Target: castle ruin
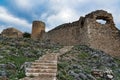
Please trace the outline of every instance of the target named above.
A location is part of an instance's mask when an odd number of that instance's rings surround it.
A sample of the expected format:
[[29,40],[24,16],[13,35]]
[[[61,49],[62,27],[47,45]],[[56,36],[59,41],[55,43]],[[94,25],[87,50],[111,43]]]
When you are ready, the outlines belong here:
[[33,39],[37,39],[42,38],[44,33],[45,33],[45,23],[41,21],[34,21],[32,25],[32,31],[31,38]]
[[14,28],[6,28],[8,29],[4,29],[1,34],[2,38],[3,37],[16,38],[22,38],[23,37],[23,33],[20,31]]
[[[102,10],[96,10],[98,11],[94,11],[88,14],[84,17],[79,17],[81,18],[77,21],[70,23],[63,24],[53,29],[48,32],[45,33],[45,24],[43,22],[37,21],[33,22],[32,37],[33,39],[37,39],[48,40],[52,43],[57,43],[63,45],[86,45],[92,48],[99,49],[113,56],[120,56],[120,32],[115,26],[112,15],[106,11]],[[97,22],[97,20],[103,20],[107,22],[104,24],[100,24],[102,23]]]

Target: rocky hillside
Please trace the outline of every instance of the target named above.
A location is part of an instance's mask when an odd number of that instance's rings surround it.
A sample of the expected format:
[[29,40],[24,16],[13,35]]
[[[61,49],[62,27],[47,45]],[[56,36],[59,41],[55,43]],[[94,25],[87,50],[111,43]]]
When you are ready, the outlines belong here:
[[9,38],[1,38],[0,36],[0,80],[5,80],[9,79],[10,80],[19,80],[19,79],[24,77],[25,75],[25,67],[29,67],[31,65],[31,61],[37,60],[40,57],[46,53],[56,52],[62,47],[54,44],[51,44],[48,42],[47,41],[45,42],[36,41],[28,38],[15,39]]
[[[97,50],[89,48],[89,47],[80,45],[82,46],[74,46],[70,51],[63,54],[59,57],[58,66],[58,74],[57,76],[58,80],[120,80],[120,60],[112,57],[108,55],[102,51]],[[49,41],[42,42],[35,40],[34,40],[27,38],[14,39],[6,38],[1,38],[0,36],[0,80],[18,80],[21,78],[25,77],[25,68],[30,66],[32,61],[39,59],[40,56],[47,54],[45,53],[50,53],[55,52],[53,53],[58,53],[62,47],[62,46],[54,44],[50,44]]]
[[101,51],[92,49],[86,46],[74,46],[74,48],[72,48],[72,50],[63,55],[60,56],[58,66],[58,80],[120,80],[120,60],[118,59],[113,58],[110,56]]

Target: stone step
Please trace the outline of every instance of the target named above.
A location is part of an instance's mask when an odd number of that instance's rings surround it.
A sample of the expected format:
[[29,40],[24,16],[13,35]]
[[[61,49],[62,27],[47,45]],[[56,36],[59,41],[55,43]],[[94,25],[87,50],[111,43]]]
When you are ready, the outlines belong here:
[[26,68],[26,72],[30,73],[34,72],[32,73],[40,73],[38,72],[45,73],[56,73],[57,71],[57,69],[40,69],[30,68]]
[[42,56],[43,57],[50,56],[54,56],[59,55],[54,53],[50,53]]
[[42,69],[57,69],[57,66],[43,66],[35,65],[31,65],[30,69],[31,68]]
[[43,58],[39,58],[39,60],[57,60],[57,57],[41,57]]
[[56,60],[58,59],[51,59],[45,58],[43,59],[38,59],[41,60],[48,60],[50,61],[53,60],[51,61]]
[[35,60],[35,62],[44,63],[57,63],[57,61],[55,60]]
[[57,55],[59,54],[46,54],[46,55],[38,59],[41,60],[57,60]]
[[57,66],[57,63],[42,63],[36,62],[32,62],[32,65],[36,65],[43,66]]
[[57,80],[56,77],[32,77],[34,78],[29,77],[25,77],[25,78],[19,80]]
[[48,53],[39,58],[39,60],[34,60],[36,61],[31,63],[33,64],[29,67],[31,68],[26,68],[26,73],[25,73],[27,77],[26,77],[20,80],[57,80],[56,76],[57,74],[57,66],[58,56],[59,56],[65,53],[71,49],[72,47],[65,46],[64,48],[60,49],[60,53],[59,54],[49,53],[51,54]]
[[42,77],[40,76],[44,77],[42,76],[47,77],[56,77],[56,73],[27,73],[27,71],[25,75],[29,77],[33,77],[37,76]]

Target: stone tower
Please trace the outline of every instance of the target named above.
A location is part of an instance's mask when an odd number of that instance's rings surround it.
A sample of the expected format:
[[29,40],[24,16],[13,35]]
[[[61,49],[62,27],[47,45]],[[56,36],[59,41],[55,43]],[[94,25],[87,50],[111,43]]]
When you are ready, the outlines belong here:
[[42,39],[43,36],[45,32],[45,23],[41,21],[33,21],[32,27],[32,31],[31,38],[34,39]]

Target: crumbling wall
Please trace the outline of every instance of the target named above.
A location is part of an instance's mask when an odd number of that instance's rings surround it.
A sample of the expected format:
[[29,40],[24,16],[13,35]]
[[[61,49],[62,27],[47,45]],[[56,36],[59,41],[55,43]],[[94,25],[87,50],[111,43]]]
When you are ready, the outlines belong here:
[[20,31],[14,28],[6,28],[8,29],[4,29],[1,34],[2,37],[15,38],[22,38],[23,37],[23,33]]
[[34,39],[42,39],[43,36],[45,32],[45,23],[41,21],[33,21],[32,27],[32,31],[31,38]]
[[85,40],[88,40],[83,38],[87,37],[85,35],[85,33],[87,29],[86,29],[83,27],[81,26],[84,25],[84,20],[83,22],[84,18],[85,17],[81,17],[79,20],[72,23],[69,23],[63,24],[48,32],[47,35],[47,39],[54,43],[57,43],[63,45],[75,45],[84,44],[88,41]]
[[[111,14],[106,12],[107,11],[100,10],[96,10],[98,11],[95,11],[87,15],[86,14],[85,20],[86,22],[86,26],[83,27],[87,27],[88,31],[87,30],[88,34],[89,42],[89,46],[96,49],[99,49],[106,52],[107,53],[113,56],[120,56],[120,36],[119,31],[115,26],[112,15]],[[95,20],[99,20],[97,19],[101,19],[106,21],[106,23],[104,24],[99,23]]]
[[[115,26],[112,15],[109,13],[105,11],[101,10],[96,10],[98,11],[94,11],[89,14],[88,14],[84,17],[79,17],[81,18],[77,21],[70,23],[63,24],[44,34],[40,33],[43,31],[44,33],[45,25],[43,23],[37,22],[34,23],[33,26],[32,38],[40,38],[44,38],[44,40],[47,40],[53,43],[57,43],[63,45],[87,45],[91,47],[92,48],[98,49],[103,51],[113,56],[120,56],[120,32]],[[98,19],[106,21],[106,23],[104,24],[97,22]],[[42,37],[41,36],[42,34]]]

